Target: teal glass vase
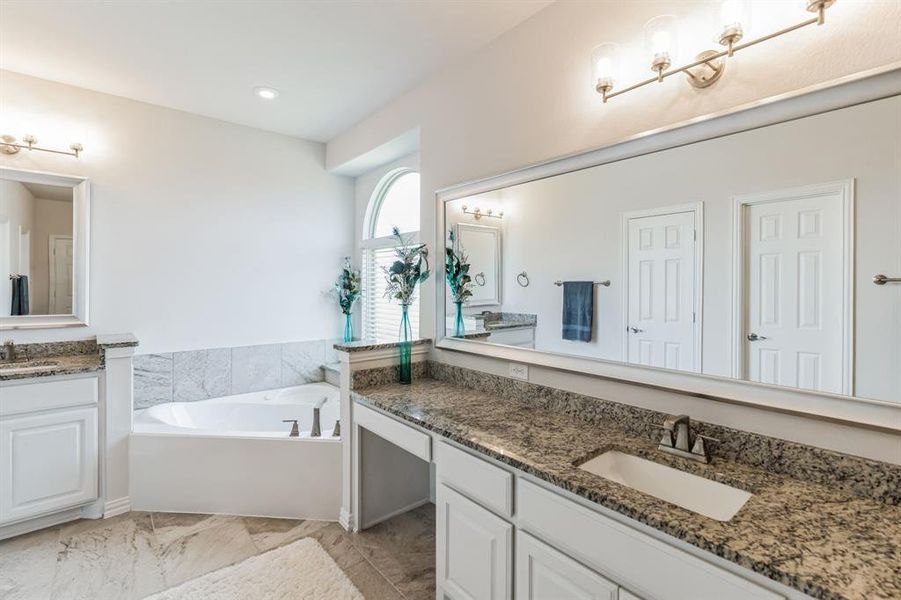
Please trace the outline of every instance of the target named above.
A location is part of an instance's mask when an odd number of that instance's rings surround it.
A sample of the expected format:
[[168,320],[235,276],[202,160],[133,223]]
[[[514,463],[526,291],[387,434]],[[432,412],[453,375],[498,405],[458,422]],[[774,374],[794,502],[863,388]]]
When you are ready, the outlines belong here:
[[402,384],[408,384],[412,383],[412,331],[409,316],[409,306],[403,303],[402,308],[402,314],[399,332],[399,382]]
[[455,302],[456,310],[456,314],[454,324],[454,328],[453,337],[463,337],[465,334],[464,320],[463,319],[462,302]]
[[344,327],[343,342],[348,343],[353,341],[353,332],[352,313],[345,313],[345,322]]

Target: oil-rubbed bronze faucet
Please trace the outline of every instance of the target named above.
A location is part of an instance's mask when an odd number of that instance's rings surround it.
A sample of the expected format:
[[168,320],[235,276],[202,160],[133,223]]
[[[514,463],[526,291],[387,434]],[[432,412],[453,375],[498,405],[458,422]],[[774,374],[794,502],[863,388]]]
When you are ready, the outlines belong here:
[[710,456],[704,441],[720,441],[714,438],[697,434],[693,445],[690,441],[690,418],[686,415],[670,415],[665,420],[662,426],[664,434],[657,448],[661,451],[707,464],[710,460]]
[[291,430],[288,437],[299,437],[299,428],[297,419],[288,419],[281,422],[288,423],[293,423]]

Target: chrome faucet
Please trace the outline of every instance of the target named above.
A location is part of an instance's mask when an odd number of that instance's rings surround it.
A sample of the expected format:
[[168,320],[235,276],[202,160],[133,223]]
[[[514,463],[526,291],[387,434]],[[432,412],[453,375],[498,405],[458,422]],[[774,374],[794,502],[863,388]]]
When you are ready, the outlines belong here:
[[714,438],[697,434],[693,445],[690,440],[690,418],[686,415],[670,415],[665,420],[662,426],[664,432],[657,449],[664,452],[700,462],[707,463],[711,460],[705,441],[720,441]]
[[3,354],[3,362],[12,363],[16,361],[18,353],[16,346],[13,340],[6,340],[3,344],[4,351]]

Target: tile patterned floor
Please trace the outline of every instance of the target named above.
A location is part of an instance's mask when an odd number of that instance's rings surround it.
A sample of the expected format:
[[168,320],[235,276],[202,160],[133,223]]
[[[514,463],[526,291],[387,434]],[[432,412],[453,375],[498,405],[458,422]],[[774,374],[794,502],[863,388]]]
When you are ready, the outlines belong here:
[[427,505],[357,534],[346,533],[337,523],[212,515],[134,512],[101,521],[83,520],[0,541],[0,597],[4,600],[109,600],[138,599],[220,568],[305,537],[316,538],[368,600],[432,600],[435,593],[435,506]]

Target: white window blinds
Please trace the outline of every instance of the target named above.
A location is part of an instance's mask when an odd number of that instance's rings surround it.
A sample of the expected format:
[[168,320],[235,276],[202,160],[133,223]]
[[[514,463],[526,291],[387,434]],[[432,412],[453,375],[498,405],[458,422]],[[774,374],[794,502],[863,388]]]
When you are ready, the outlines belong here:
[[[386,298],[384,294],[386,287],[384,268],[393,263],[396,258],[394,247],[363,249],[363,288],[362,292],[363,308],[363,338],[383,342],[398,341],[401,316],[401,305],[396,301]],[[413,339],[419,337],[419,289],[417,289],[416,299],[410,307],[409,312]]]

